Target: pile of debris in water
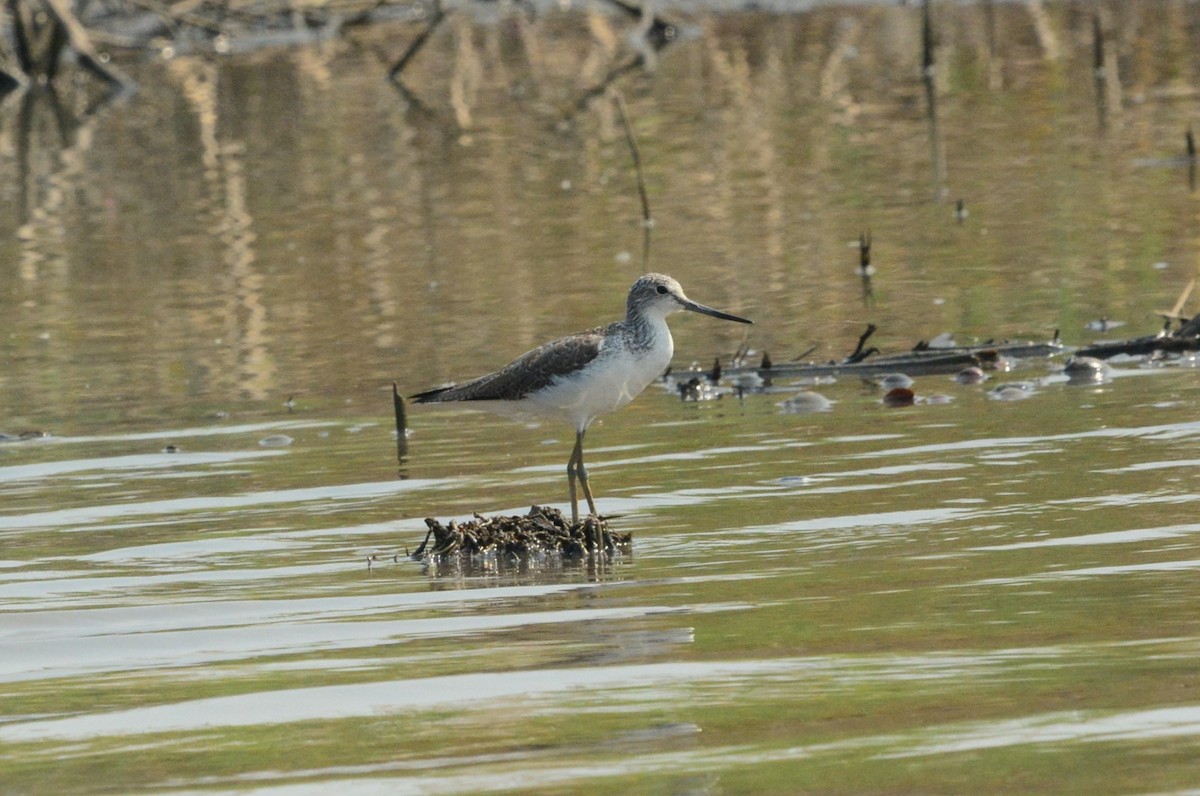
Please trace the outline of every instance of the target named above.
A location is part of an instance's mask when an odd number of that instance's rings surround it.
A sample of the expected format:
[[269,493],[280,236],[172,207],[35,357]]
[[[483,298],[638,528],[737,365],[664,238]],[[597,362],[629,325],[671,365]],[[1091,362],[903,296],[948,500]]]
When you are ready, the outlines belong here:
[[572,524],[556,509],[534,505],[525,516],[485,516],[474,514],[475,519],[464,522],[451,521],[444,525],[431,517],[425,520],[429,530],[423,542],[409,557],[419,561],[443,560],[457,556],[473,557],[490,555],[515,560],[537,555],[558,554],[567,560],[582,559],[592,554],[630,553],[632,534],[612,531],[603,517],[590,516]]

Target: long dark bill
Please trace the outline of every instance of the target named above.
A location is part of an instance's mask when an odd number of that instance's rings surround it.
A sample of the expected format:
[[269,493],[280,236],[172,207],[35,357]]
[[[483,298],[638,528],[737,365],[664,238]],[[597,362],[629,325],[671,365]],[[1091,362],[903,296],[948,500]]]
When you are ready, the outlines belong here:
[[688,300],[688,301],[681,302],[681,306],[686,310],[695,312],[724,320],[748,324],[753,324],[751,320],[725,312]]

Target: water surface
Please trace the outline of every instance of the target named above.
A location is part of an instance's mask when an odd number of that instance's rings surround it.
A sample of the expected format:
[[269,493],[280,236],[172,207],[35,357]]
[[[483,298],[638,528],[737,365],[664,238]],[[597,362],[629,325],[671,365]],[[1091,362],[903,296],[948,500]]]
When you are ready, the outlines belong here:
[[[589,430],[589,465],[601,510],[634,536],[633,554],[607,562],[423,566],[403,558],[424,537],[424,518],[523,511],[533,502],[565,507],[570,428],[413,407],[407,457],[397,460],[389,385],[407,393],[488,370],[546,338],[618,317],[627,285],[647,268],[673,273],[697,300],[755,318],[749,332],[696,316],[674,320],[677,370],[747,346],[783,362],[817,344],[817,359],[847,355],[869,321],[880,327],[872,343],[893,351],[948,331],[962,342],[1014,336],[1089,343],[1088,320],[1125,320],[1117,334],[1152,334],[1194,270],[1196,200],[1174,158],[1189,124],[1197,61],[1175,32],[1196,24],[1193,5],[1141,2],[1109,8],[1120,100],[1098,115],[1088,14],[1073,4],[937,6],[939,127],[945,168],[934,170],[919,67],[920,10],[882,5],[687,17],[687,35],[618,82],[639,140],[655,222],[646,260],[629,152],[611,101],[575,103],[628,53],[621,19],[582,11],[449,18],[405,75],[406,97],[382,78],[416,25],[360,31],[310,49],[129,64],[140,94],[58,136],[43,124],[21,151],[6,123],[0,222],[0,432],[45,434],[0,442],[0,777],[11,792],[687,792],[1174,792],[1193,786],[1200,735],[1197,484],[1200,382],[1193,367],[1125,362],[1106,384],[1068,385],[1053,362],[1026,361],[978,386],[921,375],[913,408],[885,408],[879,388],[851,379],[809,386],[832,401],[829,412],[794,414],[779,405],[803,387],[690,403],[661,385]],[[870,303],[855,272],[859,232],[870,229],[876,270]],[[1002,383],[1025,383],[1024,401],[995,399]]]

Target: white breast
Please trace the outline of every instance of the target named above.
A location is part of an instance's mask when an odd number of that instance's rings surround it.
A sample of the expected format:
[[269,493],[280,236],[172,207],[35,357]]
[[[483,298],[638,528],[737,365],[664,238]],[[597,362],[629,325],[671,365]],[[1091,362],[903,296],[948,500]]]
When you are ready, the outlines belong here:
[[673,342],[664,321],[655,325],[652,345],[636,352],[619,346],[602,347],[600,354],[581,371],[559,379],[554,384],[526,398],[544,412],[556,414],[570,421],[577,430],[583,430],[598,416],[619,409],[630,402],[665,371],[673,353]]

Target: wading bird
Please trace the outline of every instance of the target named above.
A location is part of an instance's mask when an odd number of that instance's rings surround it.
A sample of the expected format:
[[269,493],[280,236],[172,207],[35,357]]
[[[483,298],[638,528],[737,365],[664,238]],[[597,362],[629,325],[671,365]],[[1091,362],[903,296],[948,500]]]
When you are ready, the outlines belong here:
[[629,289],[625,319],[561,338],[531,350],[499,370],[464,383],[434,389],[411,396],[416,403],[464,402],[472,407],[507,414],[526,414],[571,422],[577,435],[567,469],[573,523],[579,523],[577,481],[592,515],[597,513],[583,458],[583,438],[591,422],[599,416],[623,407],[666,370],[673,354],[673,341],[666,321],[667,315],[686,310],[725,320],[749,324],[750,320],[691,301],[677,280],[665,275],[652,273],[640,277]]

